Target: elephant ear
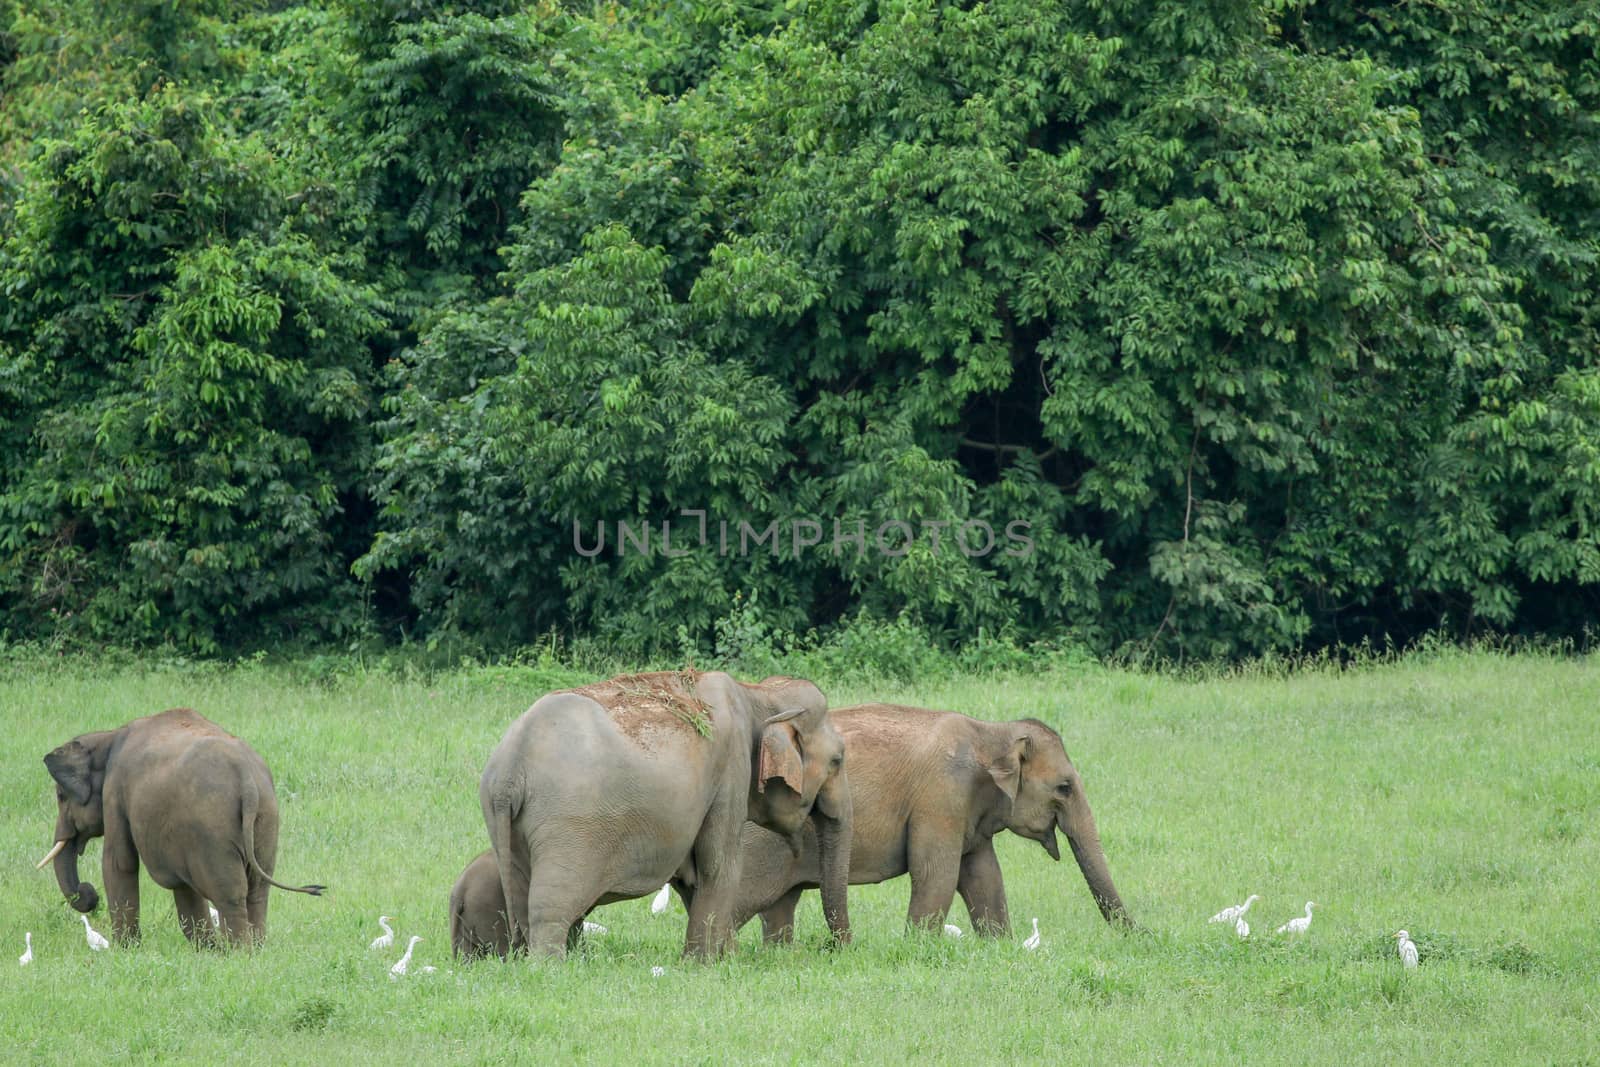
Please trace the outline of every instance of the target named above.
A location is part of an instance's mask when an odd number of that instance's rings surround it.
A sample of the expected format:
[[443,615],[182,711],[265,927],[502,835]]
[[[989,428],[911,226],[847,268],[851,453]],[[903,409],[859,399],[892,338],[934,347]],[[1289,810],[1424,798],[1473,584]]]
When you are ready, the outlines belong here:
[[79,806],[88,804],[92,796],[92,762],[89,750],[79,741],[74,739],[52,751],[44,759],[48,771],[72,801]]
[[1015,739],[1005,753],[997,759],[992,760],[986,768],[997,787],[1004,793],[1009,800],[1014,801],[1020,784],[1022,760],[1026,759],[1030,740],[1024,736]]
[[803,794],[803,764],[793,728],[785,721],[769,720],[763,729],[757,777],[758,791],[764,793],[769,780],[780,779],[797,794]]

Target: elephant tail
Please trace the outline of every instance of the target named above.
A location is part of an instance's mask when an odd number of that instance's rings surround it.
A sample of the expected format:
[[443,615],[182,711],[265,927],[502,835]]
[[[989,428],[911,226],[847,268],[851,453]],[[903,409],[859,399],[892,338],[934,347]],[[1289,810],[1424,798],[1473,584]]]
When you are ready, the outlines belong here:
[[242,790],[242,848],[246,861],[255,874],[272,886],[283,890],[321,896],[327,888],[322,885],[288,886],[275,880],[262,868],[256,856],[255,843],[255,824],[259,808],[259,792],[254,782],[246,775]]
[[464,891],[462,885],[458,883],[451,891],[449,901],[449,930],[452,953],[456,958],[463,958],[469,955],[469,947],[466,943],[462,929],[462,918],[464,910]]
[[513,945],[525,941],[528,916],[528,901],[530,877],[530,864],[526,855],[519,855],[512,823],[513,815],[509,804],[499,797],[485,802],[486,822],[500,875],[506,910],[508,933]]

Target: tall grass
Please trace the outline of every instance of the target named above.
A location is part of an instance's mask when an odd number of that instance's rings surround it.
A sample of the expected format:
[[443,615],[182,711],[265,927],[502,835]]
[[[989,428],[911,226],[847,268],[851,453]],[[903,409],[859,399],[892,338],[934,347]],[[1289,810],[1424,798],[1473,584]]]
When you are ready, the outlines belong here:
[[[48,1062],[114,1059],[297,1063],[545,1061],[628,1062],[980,1062],[1082,1059],[1086,1062],[1581,1062],[1593,1058],[1600,1017],[1600,911],[1591,885],[1600,866],[1600,660],[1439,650],[1351,667],[1260,668],[1180,678],[1087,666],[891,683],[822,679],[835,706],[873,698],[953,708],[986,718],[1039,717],[1059,728],[1084,776],[1118,888],[1146,932],[1127,936],[1106,928],[1070,858],[1055,866],[1037,844],[1006,836],[999,844],[1018,938],[999,942],[914,936],[903,931],[906,881],[852,890],[855,945],[825,952],[816,900],[803,904],[796,947],[764,949],[753,923],[734,958],[707,967],[679,963],[684,915],[652,916],[644,900],[608,906],[592,916],[610,927],[564,966],[457,964],[449,958],[444,900],[458,871],[486,842],[475,795],[479,770],[506,725],[543,691],[581,677],[551,664],[462,670],[433,676],[275,668],[14,661],[0,682],[0,940],[0,1001],[5,1059]],[[169,894],[144,881],[142,945],[93,955],[48,873],[31,867],[49,845],[55,805],[41,756],[68,737],[174,705],[190,705],[249,740],[273,767],[283,816],[279,877],[331,885],[328,899],[274,894],[268,944],[256,954],[194,953],[180,937]],[[423,938],[415,959],[438,973],[391,982],[388,955],[366,951],[380,911]],[[1251,892],[1260,893],[1248,942],[1204,919]],[[1402,974],[1389,935],[1403,925],[1421,948],[1422,967]],[[1312,899],[1319,905],[1310,933],[1293,941],[1270,932]],[[1025,952],[1019,938],[1035,915],[1045,936],[1039,952]],[[98,844],[85,857],[81,873],[99,886]],[[33,932],[35,963],[18,968],[24,930]]]

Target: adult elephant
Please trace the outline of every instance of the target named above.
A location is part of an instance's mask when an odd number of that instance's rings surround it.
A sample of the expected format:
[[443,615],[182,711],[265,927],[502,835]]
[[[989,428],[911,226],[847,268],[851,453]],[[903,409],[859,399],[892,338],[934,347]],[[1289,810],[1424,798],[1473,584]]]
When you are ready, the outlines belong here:
[[118,729],[79,735],[43,758],[56,786],[58,810],[54,847],[37,866],[52,862],[61,891],[79,912],[92,912],[99,901],[94,885],[79,880],[76,861],[92,838],[103,836],[102,871],[114,936],[123,943],[139,938],[139,874],[141,862],[156,884],[173,892],[181,929],[193,943],[209,942],[213,934],[206,901],[217,907],[220,933],[235,945],[260,942],[265,934],[269,886],[319,896],[324,886],[291,887],[273,880],[279,819],[271,775],[261,757],[248,745],[189,708],[178,708],[134,720]]
[[[1003,877],[991,839],[1003,829],[1039,842],[1055,861],[1061,859],[1055,832],[1063,832],[1103,917],[1113,924],[1132,925],[1112,879],[1081,779],[1056,732],[1036,719],[991,723],[952,712],[882,704],[835,709],[830,715],[850,754],[854,825],[849,881],[868,885],[911,873],[909,923],[937,930],[959,891],[980,935],[1006,935],[1010,928]],[[795,906],[804,890],[819,884],[817,849],[807,834],[797,854],[783,840],[757,826],[745,826],[740,846],[745,861],[735,929],[760,913],[767,941],[792,939]]]
[[780,845],[797,853],[809,815],[815,819],[815,860],[827,921],[840,941],[849,937],[846,891],[851,835],[850,789],[844,768],[845,744],[830,722],[824,697],[813,683],[781,676],[746,685],[721,672],[681,671],[624,676],[583,688],[548,693],[512,724],[490,757],[480,782],[480,801],[505,895],[513,940],[526,944],[532,954],[562,957],[592,907],[653,893],[669,878],[679,883],[689,905],[684,955],[704,958],[722,953],[734,945],[733,911],[740,881],[740,831],[747,818],[772,831]]

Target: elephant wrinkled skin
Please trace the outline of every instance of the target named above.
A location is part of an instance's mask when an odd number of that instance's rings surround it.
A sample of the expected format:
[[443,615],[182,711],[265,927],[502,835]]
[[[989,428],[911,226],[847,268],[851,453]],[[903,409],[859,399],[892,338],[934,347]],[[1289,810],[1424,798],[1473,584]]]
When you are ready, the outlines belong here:
[[[1010,932],[1003,878],[991,839],[1002,829],[1039,842],[1053,859],[1060,860],[1055,831],[1064,833],[1104,919],[1118,925],[1132,925],[1110,875],[1081,779],[1054,730],[1036,720],[993,723],[954,713],[882,704],[836,709],[830,714],[849,751],[853,815],[850,884],[871,884],[911,873],[910,924],[938,930],[959,891],[979,934],[995,936]],[[743,874],[735,928],[760,913],[767,940],[791,939],[795,906],[804,889],[817,885],[816,849],[808,834],[798,856],[783,839],[751,824],[742,833]]]
[[507,903],[511,937],[536,955],[562,957],[585,915],[597,905],[652,894],[669,878],[679,884],[688,904],[685,956],[716,956],[734,946],[733,912],[740,876],[739,836],[746,818],[769,829],[784,848],[797,851],[810,816],[819,884],[829,925],[841,941],[850,937],[846,901],[851,812],[842,741],[830,722],[824,696],[811,682],[783,677],[746,685],[723,673],[683,671],[626,676],[544,696],[512,724],[490,757],[480,783],[480,801]]
[[221,935],[234,944],[257,943],[264,939],[269,886],[318,896],[323,886],[289,887],[273,880],[279,819],[272,779],[265,762],[251,747],[190,709],[179,708],[135,720],[116,730],[83,734],[50,752],[43,760],[56,785],[58,812],[54,848],[42,863],[52,860],[61,892],[80,913],[93,911],[99,899],[94,886],[78,879],[77,860],[92,838],[103,836],[102,871],[114,936],[123,943],[139,938],[139,873],[141,862],[156,884],[173,892],[182,932],[194,943],[209,943],[213,934],[206,901],[218,909]]

